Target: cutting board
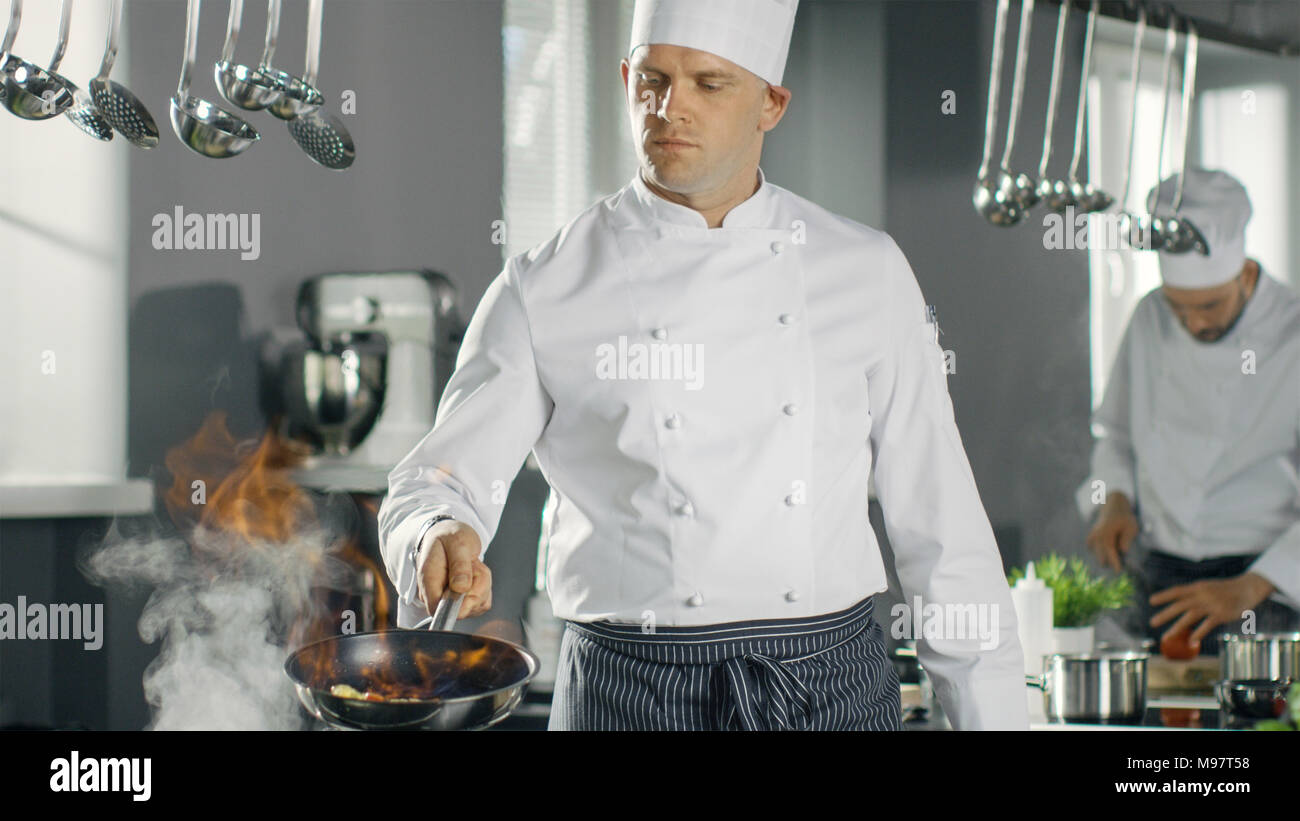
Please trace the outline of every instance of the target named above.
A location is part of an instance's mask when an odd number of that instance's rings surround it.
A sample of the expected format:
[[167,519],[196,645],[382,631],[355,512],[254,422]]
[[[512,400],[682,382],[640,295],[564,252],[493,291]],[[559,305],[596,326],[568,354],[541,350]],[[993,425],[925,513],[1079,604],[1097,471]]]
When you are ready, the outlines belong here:
[[1159,655],[1153,655],[1148,662],[1148,692],[1152,694],[1164,693],[1213,694],[1213,682],[1219,678],[1219,659],[1215,657],[1200,657],[1189,660],[1171,660]]

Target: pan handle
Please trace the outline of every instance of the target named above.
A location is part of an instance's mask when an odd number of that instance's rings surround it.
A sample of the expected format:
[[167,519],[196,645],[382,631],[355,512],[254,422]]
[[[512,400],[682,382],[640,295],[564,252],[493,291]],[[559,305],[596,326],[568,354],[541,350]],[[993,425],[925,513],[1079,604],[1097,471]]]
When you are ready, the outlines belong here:
[[451,631],[457,620],[466,593],[454,593],[449,586],[444,591],[435,609],[434,613],[417,623],[413,629],[427,629],[435,631]]

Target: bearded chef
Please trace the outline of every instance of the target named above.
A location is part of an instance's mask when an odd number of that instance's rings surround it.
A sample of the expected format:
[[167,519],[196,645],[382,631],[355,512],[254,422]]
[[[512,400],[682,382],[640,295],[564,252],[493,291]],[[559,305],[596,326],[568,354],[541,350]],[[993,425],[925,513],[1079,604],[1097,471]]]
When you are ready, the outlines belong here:
[[565,621],[550,725],[552,729],[898,729],[899,685],[873,612],[873,594],[888,589],[886,569],[867,516],[871,468],[907,601],[995,611],[995,641],[984,642],[961,630],[920,638],[919,654],[951,723],[959,729],[1027,728],[1021,648],[999,554],[954,422],[936,331],[908,262],[889,236],[828,211],[766,180],[758,166],[764,135],[781,121],[792,93],[781,85],[797,0],[637,0],[628,55],[621,65],[640,168],[629,184],[576,217],[548,241],[508,261],[475,310],[431,431],[394,469],[378,518],[383,556],[413,620],[434,607],[448,582],[470,616],[491,607],[491,575],[481,560],[502,515],[493,483],[510,483],[531,449],[552,491],[543,518],[547,587],[556,616]]
[[[1186,175],[1181,214],[1202,233],[1209,254],[1158,252],[1163,283],[1137,304],[1115,360],[1102,403],[1093,418],[1095,441],[1091,477],[1080,486],[1077,501],[1085,517],[1096,516],[1087,541],[1101,563],[1118,571],[1126,561],[1137,570],[1139,630],[1156,638],[1185,635],[1193,646],[1219,630],[1295,630],[1300,622],[1300,481],[1300,298],[1246,256],[1244,231],[1253,211],[1245,188],[1227,173],[1192,168]],[[1151,190],[1147,208],[1174,201],[1174,177]]]

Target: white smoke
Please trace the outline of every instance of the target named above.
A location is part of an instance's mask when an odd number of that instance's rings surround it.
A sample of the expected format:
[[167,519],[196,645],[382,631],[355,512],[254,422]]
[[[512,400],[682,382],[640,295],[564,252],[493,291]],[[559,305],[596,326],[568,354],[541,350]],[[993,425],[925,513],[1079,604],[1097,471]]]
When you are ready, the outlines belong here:
[[147,643],[162,642],[159,656],[145,669],[144,694],[154,713],[149,730],[291,730],[303,727],[294,688],[283,669],[295,626],[325,614],[313,612],[313,588],[350,589],[351,567],[334,555],[342,545],[320,528],[304,529],[286,544],[251,542],[200,525],[187,538],[151,536],[124,538],[113,528],[101,547],[83,561],[83,571],[95,584],[153,587],[139,622],[140,635]]

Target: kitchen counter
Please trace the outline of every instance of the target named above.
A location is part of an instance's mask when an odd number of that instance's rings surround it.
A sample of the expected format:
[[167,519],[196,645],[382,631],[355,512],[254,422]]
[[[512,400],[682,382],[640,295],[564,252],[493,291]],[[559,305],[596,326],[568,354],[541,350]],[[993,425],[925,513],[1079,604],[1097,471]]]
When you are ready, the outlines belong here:
[[[1140,723],[1123,723],[1037,722],[1031,720],[1030,731],[1170,731],[1203,730],[1250,730],[1255,721],[1234,718],[1221,711],[1215,698],[1201,695],[1158,695],[1148,699],[1146,712]],[[933,731],[952,730],[951,726],[940,710],[929,714],[924,718],[905,721],[903,728],[910,731]]]

